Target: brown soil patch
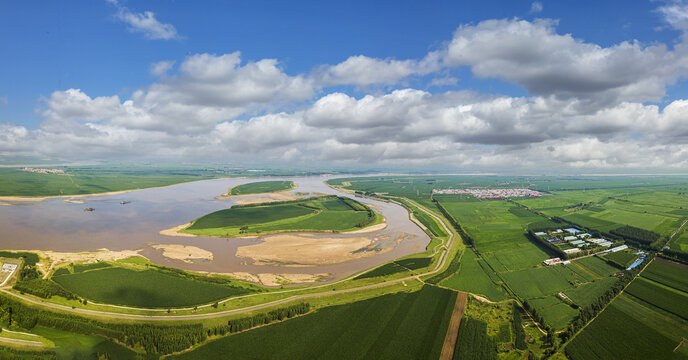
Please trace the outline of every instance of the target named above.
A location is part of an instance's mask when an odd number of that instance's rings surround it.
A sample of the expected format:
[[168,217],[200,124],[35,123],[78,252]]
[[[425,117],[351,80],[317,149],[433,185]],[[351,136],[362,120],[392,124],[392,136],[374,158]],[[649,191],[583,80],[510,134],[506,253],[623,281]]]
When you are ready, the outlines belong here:
[[458,337],[458,332],[465,309],[467,301],[467,293],[463,292],[458,292],[455,304],[445,338],[440,357],[441,360],[449,360],[453,359],[456,344]]
[[326,265],[340,263],[368,256],[375,255],[372,251],[353,252],[371,245],[372,241],[366,237],[332,238],[324,237],[316,237],[288,234],[267,236],[260,238],[263,242],[258,244],[239,247],[235,256],[250,258],[257,262],[264,263],[277,263],[311,265]]
[[657,256],[656,258],[655,256],[655,261],[661,262],[664,263],[677,267],[684,269],[688,269],[688,265],[679,263],[671,260],[665,259],[661,257]]

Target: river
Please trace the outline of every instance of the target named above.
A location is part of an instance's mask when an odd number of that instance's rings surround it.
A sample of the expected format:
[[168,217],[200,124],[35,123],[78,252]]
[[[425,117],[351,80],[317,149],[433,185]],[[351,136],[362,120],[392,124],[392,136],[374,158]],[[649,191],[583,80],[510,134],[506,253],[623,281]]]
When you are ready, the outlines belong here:
[[[104,248],[111,250],[127,250],[142,249],[141,253],[155,263],[187,270],[223,273],[239,272],[256,273],[330,274],[326,281],[334,281],[363,270],[406,255],[424,251],[430,239],[418,226],[409,220],[407,210],[398,205],[364,198],[356,199],[372,206],[386,218],[388,226],[384,229],[369,234],[341,235],[334,236],[367,236],[374,238],[394,238],[403,240],[386,244],[388,250],[371,256],[337,264],[302,267],[290,267],[275,265],[255,265],[251,259],[236,257],[237,247],[259,243],[260,239],[162,236],[159,231],[185,223],[211,212],[230,207],[239,199],[216,200],[215,197],[226,192],[229,188],[245,183],[268,180],[288,180],[296,182],[297,188],[291,192],[325,193],[351,197],[353,196],[328,187],[324,182],[333,177],[309,177],[298,177],[207,180],[164,187],[131,191],[123,194],[79,199],[89,201],[82,204],[65,202],[63,198],[51,198],[32,206],[0,206],[0,249],[19,250],[49,250],[63,252],[93,251]],[[164,257],[162,251],[150,247],[157,244],[178,244],[194,246],[213,252],[213,260],[199,260],[189,263]],[[332,234],[314,234],[314,236],[333,236]],[[83,211],[87,207],[93,207],[95,211]],[[120,201],[131,201],[124,205]]]

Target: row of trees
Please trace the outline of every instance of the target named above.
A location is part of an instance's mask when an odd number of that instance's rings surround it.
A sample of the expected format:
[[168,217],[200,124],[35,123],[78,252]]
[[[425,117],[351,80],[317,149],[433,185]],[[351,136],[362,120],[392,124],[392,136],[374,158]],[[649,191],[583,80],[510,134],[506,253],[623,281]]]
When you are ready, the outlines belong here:
[[255,316],[230,320],[224,325],[218,326],[213,328],[207,329],[208,336],[217,335],[224,335],[228,333],[234,333],[246,330],[257,326],[266,325],[276,321],[280,321],[304,314],[308,313],[310,311],[311,307],[309,303],[301,303],[290,306],[274,310],[267,313],[262,313],[254,315]]
[[54,328],[77,333],[101,336],[112,339],[131,348],[142,347],[148,354],[167,354],[184,350],[198,343],[204,342],[209,335],[232,333],[292,317],[301,314],[307,313],[311,306],[307,303],[298,304],[245,318],[231,320],[225,325],[216,328],[205,329],[202,324],[166,325],[114,323],[100,321],[68,314],[57,313],[34,308],[4,296],[0,296],[0,321],[26,329],[31,329],[37,325]]
[[57,359],[55,352],[51,350],[42,350],[44,351],[17,349],[8,347],[0,346],[0,359],[7,360],[24,360],[28,359],[37,360],[53,360]]
[[514,346],[518,349],[523,350],[527,350],[528,346],[525,339],[525,332],[523,328],[522,321],[522,316],[523,314],[521,308],[515,303],[513,303],[513,311],[511,324],[514,335]]
[[19,291],[22,293],[28,293],[43,298],[48,299],[54,296],[60,296],[70,300],[75,299],[73,300],[79,299],[76,295],[66,290],[56,283],[50,280],[39,278],[35,279],[23,280],[17,282],[13,287],[14,289]]
[[610,231],[612,234],[620,236],[624,238],[631,239],[642,243],[646,245],[650,245],[651,244],[659,239],[661,235],[655,232],[626,225]]

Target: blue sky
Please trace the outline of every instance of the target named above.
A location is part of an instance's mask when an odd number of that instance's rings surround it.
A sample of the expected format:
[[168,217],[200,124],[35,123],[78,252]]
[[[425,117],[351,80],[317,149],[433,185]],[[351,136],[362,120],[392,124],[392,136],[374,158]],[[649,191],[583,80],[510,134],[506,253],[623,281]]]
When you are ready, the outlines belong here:
[[[430,102],[446,110],[449,96],[455,105],[475,106],[489,98],[501,97],[536,104],[539,99],[565,101],[578,108],[587,103],[578,115],[609,113],[625,103],[636,103],[649,113],[657,103],[660,118],[664,107],[687,97],[679,51],[673,48],[682,44],[686,5],[680,1],[490,1],[470,2],[448,1],[359,1],[337,2],[313,1],[291,2],[263,1],[239,2],[209,1],[188,2],[176,1],[120,1],[53,2],[3,1],[0,6],[0,44],[4,54],[0,61],[0,124],[26,138],[0,137],[0,157],[27,156],[62,158],[76,155],[62,148],[31,153],[20,147],[60,126],[76,135],[86,129],[112,135],[115,126],[133,148],[142,130],[177,134],[163,125],[160,119],[143,124],[141,118],[161,116],[150,110],[164,101],[171,108],[185,106],[186,136],[200,136],[199,131],[215,134],[224,128],[241,126],[255,118],[281,114],[314,127],[307,114],[319,103],[340,93],[358,101],[367,96],[380,100],[402,89],[426,93]],[[666,70],[601,89],[594,76],[579,83],[551,72],[529,76],[515,74],[563,64],[560,56],[524,64],[517,58],[523,54],[487,52],[479,57],[445,55],[453,41],[466,34],[483,34],[472,38],[471,52],[499,45],[482,44],[484,35],[522,22],[508,31],[541,30],[549,35],[530,33],[521,36],[547,36],[573,49],[569,55],[588,54],[594,58],[616,50],[624,42],[637,45],[642,61],[661,61]],[[180,74],[183,63],[206,53],[205,62],[217,58],[239,62],[239,67],[273,58],[283,80],[272,79],[270,84],[296,80],[310,84],[295,90],[293,83],[274,96],[239,104],[234,99],[202,109],[211,85],[219,79],[198,80],[197,74]],[[319,161],[330,162],[323,149],[340,148],[365,153],[377,144],[379,154],[365,163],[391,165],[406,158],[396,150],[439,136],[435,134],[413,139],[401,131],[394,140],[371,142],[361,129],[327,123],[329,131],[360,133],[360,140],[334,138],[326,147],[292,139],[291,146],[274,152],[314,156]],[[497,135],[448,136],[442,149],[473,152],[470,159],[455,159],[457,163],[475,167],[506,166],[508,159],[485,161],[485,147],[506,153],[544,145],[553,138],[524,134],[510,134],[524,141],[512,143]],[[393,61],[406,61],[404,73],[376,81],[332,79],[333,67],[359,55],[382,62],[374,66],[394,67]],[[634,134],[643,129],[618,129],[618,122],[601,129],[576,130],[578,136],[567,141],[595,141],[607,144],[635,139],[637,146],[646,147]],[[61,113],[59,94],[76,88],[88,101],[101,98],[113,108],[93,107],[100,114]],[[554,161],[559,166],[630,166],[625,162],[607,161],[600,155]],[[165,144],[180,139],[165,138],[153,156],[192,159],[203,155],[194,151],[166,151]],[[141,117],[124,119],[117,111],[130,99]],[[482,70],[478,68],[490,60],[491,55],[515,70],[511,73],[500,72],[500,63]],[[98,156],[105,158],[131,157],[140,153],[102,150]],[[163,76],[151,74],[152,65],[167,60],[171,68]],[[199,93],[148,92],[159,85],[168,90],[177,85]],[[269,154],[241,155],[242,161],[279,158]],[[223,114],[194,123],[194,112]],[[335,154],[331,157],[351,164],[361,161],[361,155],[350,158]],[[136,90],[151,96],[156,104],[135,97]],[[148,16],[153,23],[135,25],[130,21]],[[486,122],[496,133],[510,126]],[[656,46],[666,46],[668,54],[652,55]],[[413,120],[425,126],[438,119],[425,118]],[[432,164],[448,161],[428,153]],[[676,162],[657,161],[659,167],[676,166]],[[614,89],[634,85],[634,89],[610,93]],[[524,44],[524,54],[538,42]],[[233,91],[232,83],[216,91]],[[371,75],[383,73],[382,69],[369,69]],[[237,60],[221,56],[236,53]],[[663,157],[653,151],[649,158]],[[576,40],[565,42],[568,33]],[[345,71],[336,76],[354,76]],[[429,59],[434,52],[440,60]],[[232,154],[232,146],[222,148]],[[371,127],[390,126],[368,123]],[[60,138],[66,143],[77,140]]]

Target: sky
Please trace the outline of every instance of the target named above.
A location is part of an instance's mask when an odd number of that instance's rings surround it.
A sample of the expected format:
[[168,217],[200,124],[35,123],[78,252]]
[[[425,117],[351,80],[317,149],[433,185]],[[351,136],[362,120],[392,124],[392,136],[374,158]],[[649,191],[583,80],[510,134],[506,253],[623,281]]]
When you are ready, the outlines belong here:
[[676,0],[620,1],[318,1],[164,1],[100,0],[59,2],[0,1],[0,161],[31,159],[63,161],[150,160],[242,164],[405,169],[583,171],[684,171],[688,165],[688,2]]

